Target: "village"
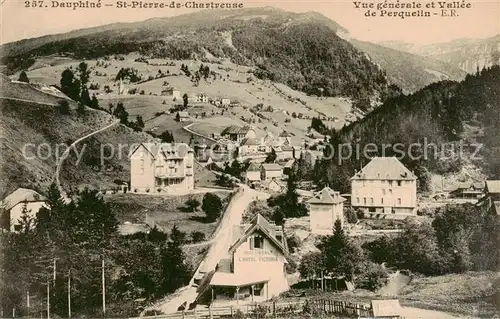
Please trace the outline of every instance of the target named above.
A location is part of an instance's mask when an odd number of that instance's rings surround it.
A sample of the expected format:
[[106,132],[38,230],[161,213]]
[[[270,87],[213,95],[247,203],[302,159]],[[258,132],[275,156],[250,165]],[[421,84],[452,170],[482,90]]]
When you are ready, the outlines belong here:
[[[356,318],[459,318],[450,314],[456,305],[434,300],[435,294],[424,301],[414,301],[411,289],[432,278],[460,274],[473,268],[458,253],[446,255],[447,260],[436,266],[441,252],[433,241],[417,252],[418,245],[432,230],[445,232],[440,224],[452,220],[455,212],[472,211],[480,220],[500,213],[500,180],[467,175],[454,183],[443,182],[429,191],[420,191],[418,175],[395,156],[375,156],[361,160],[362,165],[345,178],[342,190],[322,181],[320,167],[330,165],[328,155],[334,133],[365,115],[358,109],[348,107],[349,99],[304,95],[255,78],[244,68],[189,61],[148,60],[133,55],[133,63],[118,57],[87,62],[92,75],[88,93],[102,105],[93,109],[106,114],[109,127],[119,126],[137,140],[120,166],[120,175],[111,169],[101,174],[108,178],[90,185],[98,198],[118,211],[118,233],[125,238],[161,233],[167,238],[178,231],[186,238],[176,243],[189,262],[189,274],[168,293],[136,291],[132,299],[137,315],[143,318],[208,318],[256,316],[291,317],[299,312],[309,316],[323,314],[335,316],[346,315]],[[5,233],[24,233],[27,219],[35,221],[40,210],[53,209],[53,198],[38,190],[21,186],[1,200],[2,228]],[[68,207],[87,191],[88,182],[70,188],[58,178],[66,157],[57,162],[55,187]],[[63,93],[50,84],[44,67],[29,72],[29,76],[43,84],[30,84],[47,95],[62,97]],[[61,64],[49,70],[57,75],[62,70],[77,70],[81,65]],[[103,310],[105,314],[105,267],[103,258],[102,270]],[[454,236],[450,245],[441,249],[456,251],[461,247]],[[94,133],[85,132],[81,142]],[[159,240],[168,246],[173,240]],[[47,267],[57,273],[55,264]],[[457,271],[452,265],[465,265]],[[114,67],[118,74],[107,74]],[[14,80],[13,85],[26,85]]]

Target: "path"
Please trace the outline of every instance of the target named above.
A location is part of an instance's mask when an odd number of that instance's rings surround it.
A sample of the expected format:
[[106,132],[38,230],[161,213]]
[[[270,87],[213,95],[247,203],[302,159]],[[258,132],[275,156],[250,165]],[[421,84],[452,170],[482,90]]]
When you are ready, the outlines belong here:
[[66,149],[59,159],[56,168],[56,183],[59,190],[59,191],[64,198],[68,198],[67,197],[62,187],[60,180],[60,172],[62,165],[64,161],[67,157],[72,149],[76,146],[76,144],[90,137],[110,128],[111,127],[121,122],[119,120],[115,120],[114,122],[104,127],[90,133],[84,136],[79,138],[75,141],[67,148]]
[[409,307],[402,307],[401,316],[406,319],[457,319],[461,318],[463,319],[467,318],[468,319],[473,317],[462,316],[458,317],[445,312],[431,310]]
[[397,271],[394,275],[392,275],[387,284],[378,291],[378,294],[388,296],[396,296],[401,289],[408,285],[408,284],[411,280],[411,278]]
[[194,122],[188,125],[183,127],[184,130],[192,134],[203,138],[209,140],[213,142],[217,142],[218,141],[210,137],[204,136],[204,135],[199,133],[192,130],[191,131],[191,126],[197,123],[198,122]]
[[239,184],[240,189],[239,193],[235,194],[227,208],[222,220],[219,225],[212,239],[202,244],[211,244],[206,256],[194,274],[188,286],[183,287],[174,294],[172,298],[156,305],[155,309],[159,309],[164,313],[174,313],[182,303],[187,302],[188,304],[194,301],[197,296],[197,287],[194,286],[194,279],[199,276],[214,270],[217,264],[226,254],[231,244],[231,238],[233,226],[241,224],[243,214],[248,205],[257,198],[268,198],[269,194],[256,191],[243,184]]
[[34,103],[42,105],[53,106],[57,106],[57,104],[51,103],[41,102],[32,100],[16,98],[11,97],[7,97],[1,96],[0,99],[6,99],[10,100],[23,102]]

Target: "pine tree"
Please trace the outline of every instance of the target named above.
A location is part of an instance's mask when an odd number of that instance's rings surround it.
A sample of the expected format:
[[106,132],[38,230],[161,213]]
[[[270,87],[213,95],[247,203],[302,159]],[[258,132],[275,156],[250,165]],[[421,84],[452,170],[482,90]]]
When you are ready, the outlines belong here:
[[22,71],[21,72],[19,76],[18,81],[22,82],[29,83],[30,81],[25,71],[24,70]]

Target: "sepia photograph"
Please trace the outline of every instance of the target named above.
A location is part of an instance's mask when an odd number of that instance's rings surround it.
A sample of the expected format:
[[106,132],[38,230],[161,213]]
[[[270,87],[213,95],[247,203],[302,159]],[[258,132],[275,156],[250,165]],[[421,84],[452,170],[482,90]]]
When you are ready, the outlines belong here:
[[181,319],[250,318],[457,319],[500,318],[500,0],[356,0],[192,0],[0,0],[0,318],[76,318]]

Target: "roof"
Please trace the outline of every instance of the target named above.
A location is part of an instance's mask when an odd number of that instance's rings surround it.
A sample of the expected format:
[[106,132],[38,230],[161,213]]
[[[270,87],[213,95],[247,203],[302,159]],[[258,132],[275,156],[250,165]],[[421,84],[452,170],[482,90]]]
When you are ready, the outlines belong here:
[[13,207],[22,202],[34,202],[45,201],[45,197],[33,190],[24,188],[19,188],[9,195],[5,197],[3,201],[2,200],[2,205],[4,209],[9,210]]
[[355,180],[357,179],[380,180],[416,180],[416,176],[409,170],[395,157],[374,157],[371,161],[351,178]]
[[307,203],[312,204],[337,204],[346,201],[346,199],[340,195],[340,192],[335,191],[328,187],[327,186],[313,196],[315,197],[313,197],[307,201]]
[[210,286],[220,286],[237,287],[245,285],[249,285],[263,282],[267,282],[271,280],[270,274],[263,272],[251,273],[245,274],[245,276],[238,275],[231,273],[221,272],[217,271],[215,273],[210,281]]
[[[269,222],[262,215],[258,213],[251,221],[249,224],[243,225],[239,225],[233,229],[233,242],[229,249],[229,253],[233,253],[238,247],[246,241],[248,237],[257,231],[259,231],[263,234],[279,249],[286,255],[288,253],[285,242],[285,238],[283,234],[282,227]],[[275,236],[281,234],[281,240],[278,240]]]
[[253,130],[250,126],[246,126],[240,127],[236,125],[232,125],[227,127],[222,131],[221,135],[230,134],[245,134],[251,130]]
[[286,168],[292,168],[295,162],[295,160],[294,159],[290,159],[284,166]]
[[500,180],[488,180],[484,183],[486,183],[486,188],[488,193],[500,193]]
[[253,162],[251,162],[246,171],[248,172],[249,171],[260,171],[260,166],[257,164]]
[[259,140],[254,138],[245,138],[241,143],[241,145],[259,145],[261,144]]
[[399,300],[395,299],[391,300],[373,300],[371,301],[373,312],[373,316],[376,317],[383,317],[400,316],[402,312],[402,309],[400,305]]
[[265,171],[281,171],[282,169],[282,167],[280,165],[271,163],[267,163],[265,164],[261,164],[261,167],[264,168]]
[[188,144],[184,143],[141,143],[138,147],[131,152],[130,155],[131,156],[142,146],[155,158],[162,154],[165,158],[183,158],[189,153],[194,151]]
[[179,111],[178,114],[180,117],[189,117],[189,113],[185,111]]

